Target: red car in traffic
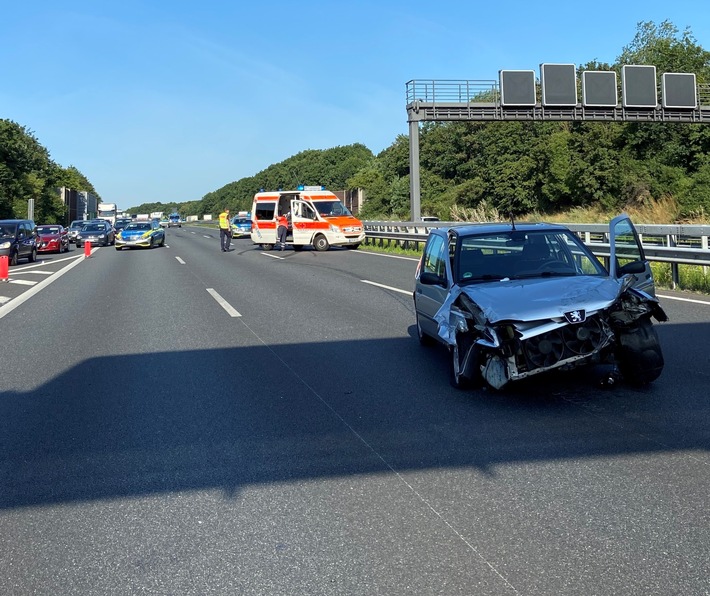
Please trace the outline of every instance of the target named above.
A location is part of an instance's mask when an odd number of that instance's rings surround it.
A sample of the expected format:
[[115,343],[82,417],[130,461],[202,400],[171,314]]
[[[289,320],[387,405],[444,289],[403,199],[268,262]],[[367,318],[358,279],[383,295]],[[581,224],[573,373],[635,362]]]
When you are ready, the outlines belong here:
[[62,226],[57,224],[43,225],[37,227],[37,237],[38,235],[37,248],[37,252],[55,252],[59,253],[69,251],[70,249],[68,234],[68,230]]

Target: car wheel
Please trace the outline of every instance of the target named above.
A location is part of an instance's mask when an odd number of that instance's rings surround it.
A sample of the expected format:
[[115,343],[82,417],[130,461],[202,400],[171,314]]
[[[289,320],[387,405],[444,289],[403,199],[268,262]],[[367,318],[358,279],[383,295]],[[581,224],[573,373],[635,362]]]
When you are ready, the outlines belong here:
[[313,245],[316,251],[327,251],[330,245],[326,237],[322,235],[317,235],[314,241]]
[[649,319],[638,321],[638,325],[631,329],[618,332],[618,347],[617,352],[619,368],[625,379],[632,384],[645,385],[653,381],[659,377],[664,367],[664,360],[657,333]]
[[28,262],[31,263],[36,262],[37,258],[37,251],[36,247],[33,247],[28,257]]
[[166,246],[165,245],[165,237],[164,235],[161,239],[159,246],[162,247]]
[[10,258],[10,265],[15,266],[18,264],[18,252],[16,251],[14,252],[13,252]]
[[153,249],[154,247],[154,240],[152,237],[150,238],[149,249]]
[[417,335],[420,344],[424,346],[429,346],[433,345],[436,341],[434,338],[424,332],[422,329],[418,312],[415,314],[416,320]]
[[261,246],[264,251],[269,251],[273,249],[274,245],[272,244],[262,244]]

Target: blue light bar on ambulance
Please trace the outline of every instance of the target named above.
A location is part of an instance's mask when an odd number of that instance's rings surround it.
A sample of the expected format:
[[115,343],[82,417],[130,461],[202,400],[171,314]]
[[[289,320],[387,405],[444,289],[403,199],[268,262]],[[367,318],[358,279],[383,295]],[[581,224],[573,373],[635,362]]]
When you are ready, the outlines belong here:
[[325,185],[314,185],[310,186],[298,185],[298,186],[297,190],[302,191],[315,191],[326,190],[326,189]]

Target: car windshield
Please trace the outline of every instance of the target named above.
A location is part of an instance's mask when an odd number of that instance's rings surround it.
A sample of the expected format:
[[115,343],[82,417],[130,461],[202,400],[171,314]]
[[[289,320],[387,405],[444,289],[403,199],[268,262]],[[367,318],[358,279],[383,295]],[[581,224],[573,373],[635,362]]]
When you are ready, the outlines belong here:
[[80,229],[84,226],[85,222],[82,220],[78,220],[80,221],[73,221],[70,225],[70,229]]
[[458,283],[465,284],[507,279],[546,278],[564,276],[593,275],[606,275],[606,271],[601,263],[573,233],[567,230],[516,231],[511,230],[496,233],[462,237],[458,244],[458,257],[455,261],[455,273]]
[[12,224],[4,224],[0,226],[0,237],[15,236],[17,226]]
[[94,232],[105,231],[105,227],[103,225],[95,223],[90,223],[92,224],[87,224],[82,227],[82,231],[87,232]]
[[147,223],[131,223],[127,225],[124,229],[127,230],[138,230],[143,231],[152,229],[151,228],[151,224],[146,222]]
[[314,204],[319,213],[324,216],[344,216],[351,215],[350,211],[338,200],[332,201],[314,201]]
[[56,226],[38,226],[37,230],[39,234],[59,234],[60,232],[60,228]]

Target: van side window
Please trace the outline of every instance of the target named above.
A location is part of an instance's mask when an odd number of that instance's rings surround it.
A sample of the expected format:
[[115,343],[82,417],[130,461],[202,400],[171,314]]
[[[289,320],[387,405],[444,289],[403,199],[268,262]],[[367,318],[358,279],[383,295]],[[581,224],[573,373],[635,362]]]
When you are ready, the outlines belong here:
[[274,214],[276,203],[258,203],[256,207],[255,214],[255,218],[258,220],[271,220],[274,218]]

